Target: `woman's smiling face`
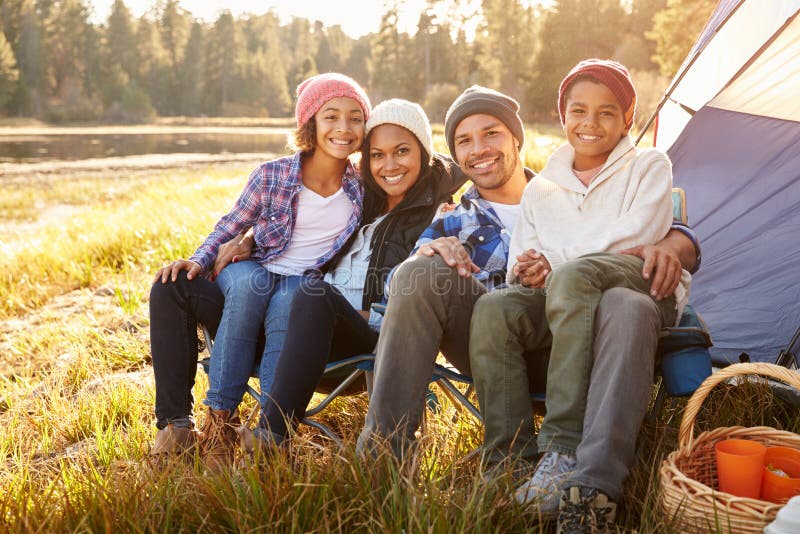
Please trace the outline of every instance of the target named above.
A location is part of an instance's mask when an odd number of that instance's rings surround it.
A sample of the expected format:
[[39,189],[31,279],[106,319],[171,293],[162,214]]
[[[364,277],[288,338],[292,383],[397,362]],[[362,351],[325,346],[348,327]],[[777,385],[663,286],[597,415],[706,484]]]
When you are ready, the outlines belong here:
[[369,161],[370,171],[376,183],[387,195],[390,207],[399,203],[418,180],[421,170],[421,149],[417,138],[406,128],[393,124],[381,124],[373,129],[369,141]]

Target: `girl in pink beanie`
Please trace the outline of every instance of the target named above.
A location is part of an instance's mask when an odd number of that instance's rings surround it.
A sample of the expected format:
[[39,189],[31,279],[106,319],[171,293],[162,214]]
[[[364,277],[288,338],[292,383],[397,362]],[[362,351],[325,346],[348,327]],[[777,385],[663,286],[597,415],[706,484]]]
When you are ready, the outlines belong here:
[[[210,467],[216,468],[232,459],[237,439],[238,408],[253,368],[258,368],[263,391],[268,391],[286,330],[291,297],[303,279],[316,273],[342,250],[361,221],[364,188],[349,156],[361,147],[371,109],[366,93],[354,80],[341,74],[327,73],[306,79],[297,89],[295,154],[261,164],[254,170],[232,210],[219,220],[212,232],[188,260],[176,260],[157,272],[151,294],[151,343],[156,382],[156,411],[158,432],[153,453],[168,452],[178,444],[193,443],[198,434],[194,430],[191,392],[197,360],[197,323],[204,323],[216,337],[209,372],[209,387],[204,402],[209,408],[199,445]],[[219,247],[250,228],[255,242],[250,257],[233,258],[232,264]],[[259,342],[260,332],[266,331],[266,341]]]

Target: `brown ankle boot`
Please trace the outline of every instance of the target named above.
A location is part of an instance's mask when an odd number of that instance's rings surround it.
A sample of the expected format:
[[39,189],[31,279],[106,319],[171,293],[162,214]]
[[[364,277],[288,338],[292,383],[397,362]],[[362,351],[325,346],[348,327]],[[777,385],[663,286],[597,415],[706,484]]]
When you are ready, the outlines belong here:
[[157,432],[154,444],[149,453],[151,456],[172,455],[176,455],[192,451],[196,444],[198,433],[194,426],[186,427],[176,427],[171,423]]
[[241,424],[237,409],[232,413],[228,410],[215,410],[209,408],[208,414],[203,425],[199,444],[200,452],[208,468],[216,472],[233,463],[234,458],[239,439],[237,429]]

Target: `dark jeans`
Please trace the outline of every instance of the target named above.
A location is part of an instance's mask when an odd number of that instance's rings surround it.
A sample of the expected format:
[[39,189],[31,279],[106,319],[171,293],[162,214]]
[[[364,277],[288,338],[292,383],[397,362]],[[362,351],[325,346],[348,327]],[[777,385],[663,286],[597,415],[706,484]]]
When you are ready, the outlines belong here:
[[216,284],[204,278],[186,279],[186,272],[182,271],[175,282],[168,282],[163,284],[159,281],[153,284],[150,295],[150,335],[152,362],[155,376],[156,394],[155,411],[159,430],[171,422],[184,426],[192,421],[192,412],[194,401],[192,394],[198,362],[198,347],[197,324],[205,324],[212,336],[216,335],[224,304],[224,298]]
[[366,319],[362,317],[336,289],[324,281],[306,279],[299,287],[292,302],[285,341],[276,365],[275,378],[269,393],[265,395],[264,418],[260,423],[276,434],[283,435],[287,433],[286,420],[295,421],[301,419],[322,377],[327,363],[340,360],[351,356],[372,352],[379,336],[370,328]]

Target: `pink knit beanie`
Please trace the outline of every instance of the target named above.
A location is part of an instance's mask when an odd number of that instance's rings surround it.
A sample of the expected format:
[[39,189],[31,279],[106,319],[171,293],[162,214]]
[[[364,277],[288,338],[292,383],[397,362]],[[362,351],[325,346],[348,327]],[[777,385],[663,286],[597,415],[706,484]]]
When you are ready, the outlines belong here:
[[354,99],[360,106],[364,114],[364,121],[368,120],[371,109],[369,98],[359,84],[349,77],[339,73],[325,73],[308,78],[297,87],[297,102],[295,112],[298,128],[303,126],[326,102],[339,97],[348,97]]
[[608,87],[619,102],[624,114],[625,123],[628,130],[632,126],[636,103],[636,92],[628,71],[622,64],[611,60],[589,59],[580,62],[572,69],[562,81],[559,88],[558,107],[562,125],[564,125],[566,109],[566,93],[574,79],[580,76],[587,76]]

